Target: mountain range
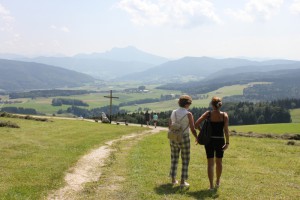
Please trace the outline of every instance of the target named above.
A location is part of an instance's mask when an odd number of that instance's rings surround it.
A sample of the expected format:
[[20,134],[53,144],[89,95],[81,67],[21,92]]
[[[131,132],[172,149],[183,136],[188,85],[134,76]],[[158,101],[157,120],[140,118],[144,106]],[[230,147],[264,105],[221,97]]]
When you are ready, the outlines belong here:
[[186,57],[181,59],[167,62],[163,64],[144,71],[127,75],[118,79],[123,80],[142,80],[148,82],[170,82],[170,80],[184,80],[184,76],[188,79],[192,77],[195,80],[207,79],[216,77],[228,74],[236,74],[246,72],[261,72],[284,69],[289,69],[300,68],[300,61],[282,60],[256,61],[250,61],[252,60],[234,58],[218,59],[207,57]]
[[[229,79],[235,80],[238,76],[248,78],[251,76],[259,76],[263,72],[269,72],[277,70],[297,69],[300,68],[300,61],[286,60],[278,60],[256,61],[247,59],[235,58],[231,58],[219,59],[207,57],[185,57],[180,59],[172,60],[144,52],[133,47],[128,47],[124,48],[114,48],[109,51],[101,53],[84,54],[80,54],[70,57],[59,56],[55,57],[45,57],[25,58],[27,57],[11,54],[0,54],[0,58],[5,58],[22,61],[22,64],[18,63],[11,63],[11,67],[7,67],[7,61],[3,69],[3,59],[0,63],[2,89],[30,88],[33,89],[46,87],[45,82],[39,83],[35,81],[41,76],[47,74],[44,70],[51,70],[56,72],[60,69],[62,75],[45,76],[41,79],[52,82],[47,87],[54,88],[63,86],[75,85],[74,81],[78,84],[94,80],[91,76],[95,78],[110,81],[138,81],[148,83],[162,84],[171,83],[177,83],[177,87],[184,87],[183,83],[193,81],[193,85],[203,85],[202,83],[209,83],[220,82],[224,79],[228,82],[227,77],[232,77]],[[29,77],[32,83],[22,84],[23,79]],[[73,76],[76,77],[73,82],[69,78]],[[3,80],[9,77],[9,81],[4,82]],[[54,80],[58,81],[61,84],[56,84]],[[21,67],[18,72],[16,66]],[[4,74],[10,74],[6,78]],[[55,80],[58,76],[61,80]],[[62,67],[67,71],[62,71]],[[31,74],[27,77],[26,73]],[[267,79],[268,73],[265,73]],[[37,69],[39,65],[41,69]],[[34,69],[29,66],[34,66]]]
[[168,59],[166,58],[150,54],[137,49],[130,46],[125,48],[114,48],[109,51],[101,53],[81,54],[76,55],[71,57],[65,57],[61,56],[57,57],[47,57],[43,56],[31,58],[28,58],[20,56],[7,54],[0,54],[0,57],[10,59],[29,62],[33,62],[56,66],[61,67],[90,75],[96,78],[106,80],[116,79],[118,77],[124,76],[131,73],[140,72],[146,70],[150,68],[168,61]]

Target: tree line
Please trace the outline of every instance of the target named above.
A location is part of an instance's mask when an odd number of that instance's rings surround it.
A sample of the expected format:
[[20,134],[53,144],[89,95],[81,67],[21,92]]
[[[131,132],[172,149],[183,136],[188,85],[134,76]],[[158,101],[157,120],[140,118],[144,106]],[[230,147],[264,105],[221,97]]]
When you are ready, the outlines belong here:
[[80,100],[74,99],[57,98],[53,98],[52,101],[52,106],[58,106],[67,105],[82,106],[88,107],[89,105],[86,103]]
[[[287,105],[293,105],[295,109],[295,100],[286,100],[284,101],[275,101],[271,103],[267,102],[255,103],[249,102],[229,103],[225,103],[221,110],[228,113],[229,117],[229,121],[230,125],[244,125],[259,124],[282,123],[291,123],[290,106],[284,106]],[[144,112],[136,112],[138,113],[122,114],[123,118],[127,119],[128,122],[133,123],[145,124]],[[170,117],[171,111],[163,112],[157,113],[159,117],[159,122],[158,120],[160,126],[168,126],[168,122]],[[195,120],[199,118],[202,114],[211,109],[212,108],[193,108],[189,110],[193,113]],[[300,103],[300,100],[296,100],[297,103]]]
[[81,90],[59,90],[53,89],[55,90],[37,90],[26,92],[17,92],[9,93],[9,97],[10,99],[27,98],[31,98],[46,97],[65,96],[82,95],[84,94],[95,93],[95,91]]
[[[258,124],[281,123],[291,123],[291,117],[289,109],[300,108],[300,99],[285,99],[283,100],[278,100],[270,102],[261,102],[257,103],[249,102],[228,102],[223,104],[222,110],[228,113],[229,117],[229,121],[230,125],[243,125]],[[108,116],[109,110],[109,106],[101,107],[102,108],[87,109],[75,106],[71,106],[66,110],[59,110],[57,114],[70,113],[79,117],[99,119],[102,112],[106,113]],[[112,109],[112,119],[117,121],[124,120],[130,123],[145,124],[144,112],[127,113],[125,110],[121,110],[119,106],[113,104]],[[27,108],[6,107],[2,108],[2,112],[25,114],[38,114],[35,109]],[[168,111],[164,112],[158,112],[159,121],[158,122],[160,126],[168,126],[168,122],[172,111]],[[195,120],[199,118],[203,113],[211,109],[212,108],[193,108],[189,110],[193,113]]]

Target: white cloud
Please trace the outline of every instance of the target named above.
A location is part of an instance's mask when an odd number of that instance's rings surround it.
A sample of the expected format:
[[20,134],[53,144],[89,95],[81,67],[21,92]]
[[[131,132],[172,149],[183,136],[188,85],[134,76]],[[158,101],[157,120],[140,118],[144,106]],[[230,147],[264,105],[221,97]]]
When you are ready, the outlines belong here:
[[0,15],[10,15],[10,11],[5,8],[5,7],[0,4]]
[[70,29],[67,27],[66,26],[58,27],[55,25],[51,25],[50,28],[55,30],[59,30],[66,33],[70,32]]
[[153,1],[145,0],[123,0],[119,2],[118,6],[125,11],[130,14],[132,22],[139,25],[169,25],[179,27],[189,27],[196,26],[202,24],[206,22],[214,22],[219,23],[221,21],[215,12],[213,3],[209,0],[151,0]]
[[12,30],[12,22],[14,21],[14,17],[12,15],[11,17],[10,11],[0,4],[0,31],[7,31]]
[[51,25],[50,27],[51,29],[55,29],[56,31],[57,27],[55,25]]
[[249,22],[253,22],[257,20],[260,20],[265,21],[269,20],[275,15],[278,13],[281,7],[284,2],[284,0],[249,0],[243,9],[236,10],[228,9],[226,13],[231,16],[240,21]]
[[291,12],[294,14],[300,14],[300,0],[294,0],[294,1],[290,7]]
[[62,26],[60,30],[67,33],[70,32],[69,28],[65,26],[63,26],[63,28]]

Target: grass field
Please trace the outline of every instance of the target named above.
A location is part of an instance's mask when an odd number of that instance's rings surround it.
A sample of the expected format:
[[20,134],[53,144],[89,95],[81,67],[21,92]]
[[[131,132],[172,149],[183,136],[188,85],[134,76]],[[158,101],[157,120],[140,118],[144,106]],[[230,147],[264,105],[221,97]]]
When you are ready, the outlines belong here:
[[232,131],[234,130],[238,132],[249,133],[247,132],[260,133],[270,133],[279,134],[292,133],[296,133],[300,134],[300,123],[287,123],[285,124],[271,124],[253,125],[235,126],[230,126],[229,130],[230,129]]
[[[66,105],[60,106],[52,106],[51,103],[53,98],[64,98],[81,100],[89,104],[89,107],[82,107],[89,109],[100,107],[109,106],[109,99],[103,97],[110,94],[100,93],[90,93],[92,94],[79,95],[69,96],[59,97],[61,96],[55,97],[46,98],[26,99],[17,99],[23,101],[22,103],[4,105],[4,107],[17,107],[32,108],[36,109],[39,113],[51,114],[55,113],[61,109],[65,110],[71,106]],[[147,93],[115,93],[112,95],[119,97],[119,99],[114,99],[113,102],[114,105],[118,105],[125,102],[143,99],[150,98],[160,98],[161,95],[172,94],[181,94],[181,91],[172,91],[153,89],[154,86],[150,86],[151,92]],[[3,96],[3,99],[8,99],[8,97]]]
[[107,141],[121,136],[121,135],[144,130],[142,128],[130,126],[122,126],[100,124],[77,120],[53,120],[53,122],[39,122],[20,119],[0,118],[0,120],[7,121],[11,121],[16,123],[21,127],[20,129],[4,128],[0,128],[0,156],[1,160],[0,165],[0,199],[41,199],[50,191],[63,185],[63,180],[64,174],[79,158],[91,149],[101,146]]
[[[174,94],[181,94],[181,91],[173,91],[156,89],[157,85],[151,85],[146,87],[151,91],[148,93],[116,93],[112,95],[119,97],[119,99],[114,99],[113,102],[114,105],[118,105],[125,102],[144,99],[149,98],[160,98],[161,95]],[[61,106],[52,106],[51,102],[54,97],[51,98],[22,99],[22,103],[6,105],[3,106],[8,106],[30,108],[35,108],[39,113],[51,114],[55,113],[61,109],[66,110],[69,106],[65,105]],[[250,84],[245,84],[241,85],[226,86],[214,91],[207,93],[209,98],[205,99],[194,100],[192,106],[195,107],[208,107],[210,101],[213,96],[217,96],[222,97],[236,95],[243,95],[243,89],[247,88]],[[76,99],[81,100],[89,104],[89,107],[83,107],[90,109],[109,105],[109,100],[103,97],[109,94],[101,93],[91,93],[93,94],[78,95],[63,97],[55,97],[56,98],[63,98]],[[132,112],[136,112],[140,107],[143,109],[147,108],[148,109],[159,112],[160,111],[165,111],[172,110],[177,107],[177,100],[171,100],[169,101],[165,101],[153,103],[141,104],[130,106],[125,106],[120,108]],[[113,86],[109,89],[124,89],[130,87],[125,84],[120,83]],[[263,83],[251,83],[254,84],[265,84]]]
[[[190,186],[189,190],[182,190],[177,186],[173,187],[170,183],[170,179],[168,175],[170,164],[170,154],[169,145],[165,132],[159,134],[147,137],[138,144],[135,140],[132,148],[128,148],[128,142],[125,144],[120,144],[116,147],[119,151],[112,156],[107,168],[104,169],[103,177],[99,181],[87,185],[85,191],[77,198],[82,199],[127,199],[131,200],[140,199],[146,199],[157,200],[164,199],[168,200],[179,199],[266,199],[300,199],[300,162],[299,158],[300,146],[290,146],[286,145],[287,141],[283,140],[250,138],[240,137],[231,137],[230,146],[225,153],[223,164],[223,174],[221,180],[221,186],[218,190],[210,191],[208,189],[209,185],[206,173],[206,159],[204,147],[191,143],[191,158],[189,170],[189,180]],[[181,166],[179,163],[178,176],[180,176]]]
[[[214,91],[207,93],[209,98],[205,99],[193,100],[192,108],[193,107],[208,107],[212,97],[214,96],[218,96],[222,98],[226,96],[238,95],[242,95],[243,93],[243,89],[247,88],[249,85],[247,84],[243,84],[245,85],[240,85],[226,86]],[[133,112],[137,111],[139,107],[144,108],[148,108],[151,110],[157,111],[157,112],[161,111],[165,111],[172,110],[178,106],[177,101],[178,100],[171,100],[167,101],[153,103],[141,104],[134,106],[126,106],[121,108],[132,112]]]
[[300,109],[292,109],[291,111],[291,115],[293,123],[300,123]]

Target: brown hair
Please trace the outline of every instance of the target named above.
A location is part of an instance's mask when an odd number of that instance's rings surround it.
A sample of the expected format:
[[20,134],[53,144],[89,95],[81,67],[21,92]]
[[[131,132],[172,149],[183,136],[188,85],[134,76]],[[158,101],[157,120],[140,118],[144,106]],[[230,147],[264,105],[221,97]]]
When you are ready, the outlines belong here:
[[182,95],[182,97],[181,95],[178,101],[178,103],[180,107],[184,107],[189,104],[192,104],[192,98],[190,96],[186,95]]
[[211,101],[212,106],[216,107],[218,110],[222,105],[222,99],[219,97],[213,97]]

